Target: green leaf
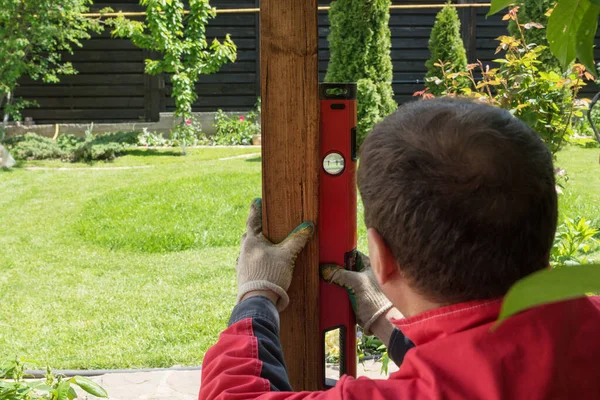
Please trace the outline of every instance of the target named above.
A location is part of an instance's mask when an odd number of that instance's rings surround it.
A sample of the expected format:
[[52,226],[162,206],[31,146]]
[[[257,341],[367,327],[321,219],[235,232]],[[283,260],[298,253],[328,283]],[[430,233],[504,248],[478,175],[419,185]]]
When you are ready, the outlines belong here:
[[497,13],[503,9],[515,3],[515,0],[492,0],[491,4],[490,9],[486,17],[488,17]]
[[600,0],[590,0],[593,5],[600,6]]
[[69,381],[61,381],[56,388],[56,400],[68,400],[68,395],[70,387],[70,385]]
[[82,389],[88,393],[94,396],[101,398],[108,398],[107,392],[99,385],[95,382],[85,377],[80,376],[76,376],[68,380],[77,385]]
[[73,387],[71,386],[69,387],[68,396],[68,400],[73,400],[77,398],[77,394]]
[[585,19],[587,22],[586,14],[591,5],[590,0],[560,0],[549,18],[547,30],[547,38],[550,45],[550,49],[559,61],[562,67],[566,69],[570,63],[574,61],[577,55],[577,43],[578,32]]
[[504,299],[499,317],[494,325],[493,329],[497,328],[501,323],[509,317],[523,311],[536,306],[584,296],[588,293],[600,292],[600,264],[587,264],[582,265],[539,271],[520,280],[512,286]]
[[600,15],[600,6],[598,5],[591,4],[588,10],[585,14],[577,31],[576,44],[577,57],[587,70],[595,76],[597,72],[594,60],[594,41],[597,29],[598,29],[598,19]]

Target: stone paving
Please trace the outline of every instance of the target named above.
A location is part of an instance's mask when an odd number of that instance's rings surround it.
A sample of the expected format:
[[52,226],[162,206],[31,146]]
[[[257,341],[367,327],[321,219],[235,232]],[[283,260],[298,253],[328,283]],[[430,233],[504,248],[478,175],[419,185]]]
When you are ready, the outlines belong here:
[[[105,388],[109,394],[111,400],[196,400],[198,395],[201,374],[200,370],[186,371],[176,370],[178,371],[162,371],[108,374],[90,378]],[[380,374],[381,364],[373,361],[366,361],[364,365],[359,365],[359,376],[368,376],[374,379],[384,379],[385,377]],[[97,398],[80,392],[80,399],[92,400]],[[396,366],[390,363],[390,373],[397,370]]]

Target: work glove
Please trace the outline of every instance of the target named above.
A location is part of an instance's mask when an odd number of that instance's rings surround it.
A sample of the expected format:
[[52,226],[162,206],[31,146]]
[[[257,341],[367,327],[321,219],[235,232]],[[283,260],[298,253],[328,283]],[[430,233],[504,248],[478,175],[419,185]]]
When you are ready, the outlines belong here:
[[366,335],[371,335],[370,328],[375,321],[382,315],[392,308],[392,304],[383,293],[379,287],[374,277],[369,258],[365,255],[359,252],[356,261],[356,269],[358,272],[349,271],[337,265],[325,264],[320,266],[321,277],[328,283],[332,283],[345,288],[348,292],[358,325],[362,327]]
[[256,199],[252,202],[246,226],[248,231],[242,237],[240,254],[237,262],[238,304],[247,292],[262,290],[270,290],[276,293],[279,297],[276,307],[280,311],[284,310],[290,302],[287,292],[291,283],[295,262],[297,257],[313,234],[314,226],[311,222],[306,222],[300,225],[279,244],[272,244],[262,233],[262,199]]

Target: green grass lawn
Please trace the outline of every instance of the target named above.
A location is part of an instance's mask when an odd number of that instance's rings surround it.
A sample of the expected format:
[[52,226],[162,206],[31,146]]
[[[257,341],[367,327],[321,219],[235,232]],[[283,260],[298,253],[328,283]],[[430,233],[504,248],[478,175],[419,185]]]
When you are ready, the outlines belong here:
[[564,192],[560,197],[560,206],[561,216],[575,217],[580,216],[592,221],[596,228],[600,229],[600,166],[599,161],[600,149],[583,149],[576,147],[568,147],[559,153],[557,158],[556,165],[566,170],[568,181],[565,186]]
[[[218,160],[222,158],[258,152],[256,148],[192,149],[188,157],[181,157],[177,150],[154,151],[136,150],[112,163],[90,165],[53,162],[28,162],[13,171],[0,171],[0,358],[22,355],[57,368],[129,368],[200,364],[205,352],[225,326],[235,299],[235,261],[250,200],[260,195],[260,158]],[[579,216],[594,220],[595,226],[600,228],[600,169],[597,149],[568,148],[559,155],[557,164],[568,171],[570,180],[561,199],[561,211],[568,216]],[[362,221],[359,225],[359,248],[366,252],[365,231]]]
[[[26,167],[71,167],[76,169],[64,171],[15,169],[11,172],[0,172],[0,358],[23,355],[58,368],[128,368],[199,364],[206,350],[225,326],[235,299],[235,259],[251,199],[260,195],[260,158],[222,160],[218,158],[260,152],[255,149],[194,149],[187,158],[168,151],[149,157],[150,152],[142,150],[109,164],[99,163],[92,170],[88,166],[46,162],[26,163]],[[133,165],[152,165],[141,169],[110,169]]]

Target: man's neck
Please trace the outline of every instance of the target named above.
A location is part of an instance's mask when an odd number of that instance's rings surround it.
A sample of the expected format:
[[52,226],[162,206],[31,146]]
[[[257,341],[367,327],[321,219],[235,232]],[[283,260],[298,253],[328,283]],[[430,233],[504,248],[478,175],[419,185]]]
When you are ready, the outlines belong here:
[[402,287],[395,290],[394,297],[391,301],[394,305],[402,314],[406,318],[449,305],[448,303],[440,303],[432,301],[414,290],[403,282],[399,285]]

